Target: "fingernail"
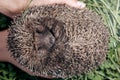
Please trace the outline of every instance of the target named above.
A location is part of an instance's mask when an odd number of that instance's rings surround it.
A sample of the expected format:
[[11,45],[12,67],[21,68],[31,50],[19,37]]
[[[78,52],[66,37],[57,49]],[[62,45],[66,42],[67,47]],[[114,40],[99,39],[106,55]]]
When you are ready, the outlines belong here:
[[80,8],[83,8],[87,5],[85,3],[78,1],[77,4],[78,6],[79,4]]

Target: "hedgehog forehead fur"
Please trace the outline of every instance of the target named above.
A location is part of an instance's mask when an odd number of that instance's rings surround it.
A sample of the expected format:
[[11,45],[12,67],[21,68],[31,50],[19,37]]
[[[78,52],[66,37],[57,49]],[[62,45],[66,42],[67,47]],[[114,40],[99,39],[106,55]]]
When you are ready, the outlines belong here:
[[11,56],[21,65],[31,71],[37,75],[40,75],[46,77],[50,76],[55,77],[59,77],[63,78],[70,77],[84,73],[85,73],[93,69],[98,66],[105,60],[106,56],[106,54],[108,51],[109,33],[107,28],[106,27],[103,23],[101,19],[97,14],[90,10],[86,8],[81,10],[82,9],[76,9],[68,6],[64,4],[54,4],[56,5],[40,6],[35,6],[30,8],[20,15],[15,18],[9,30],[8,43],[9,49],[11,52]]

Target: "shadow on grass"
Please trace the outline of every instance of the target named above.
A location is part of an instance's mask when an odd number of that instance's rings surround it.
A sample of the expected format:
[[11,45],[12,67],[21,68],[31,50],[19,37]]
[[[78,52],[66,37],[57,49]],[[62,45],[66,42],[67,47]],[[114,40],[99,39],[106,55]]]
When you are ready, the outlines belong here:
[[2,14],[0,14],[0,31],[7,29],[10,24],[12,20],[12,19]]
[[18,68],[9,63],[3,62],[5,63],[1,62],[0,63],[0,80],[51,80],[49,79],[38,77],[32,76],[24,72]]

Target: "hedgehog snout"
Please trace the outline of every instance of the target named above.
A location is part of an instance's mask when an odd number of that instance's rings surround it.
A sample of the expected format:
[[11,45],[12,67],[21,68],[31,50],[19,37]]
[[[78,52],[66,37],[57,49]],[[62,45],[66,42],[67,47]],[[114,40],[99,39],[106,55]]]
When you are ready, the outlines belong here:
[[55,38],[53,34],[48,30],[44,31],[46,32],[40,33],[36,32],[35,38],[36,36],[36,41],[34,42],[36,42],[38,46],[38,50],[43,49],[49,50],[55,43]]

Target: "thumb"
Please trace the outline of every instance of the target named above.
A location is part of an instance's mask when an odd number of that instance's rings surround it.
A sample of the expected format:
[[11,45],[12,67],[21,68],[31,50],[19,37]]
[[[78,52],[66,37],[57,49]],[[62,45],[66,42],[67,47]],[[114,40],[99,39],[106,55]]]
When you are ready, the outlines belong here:
[[81,9],[85,7],[86,5],[86,4],[80,1],[74,0],[66,0],[66,4],[72,7],[80,8]]

